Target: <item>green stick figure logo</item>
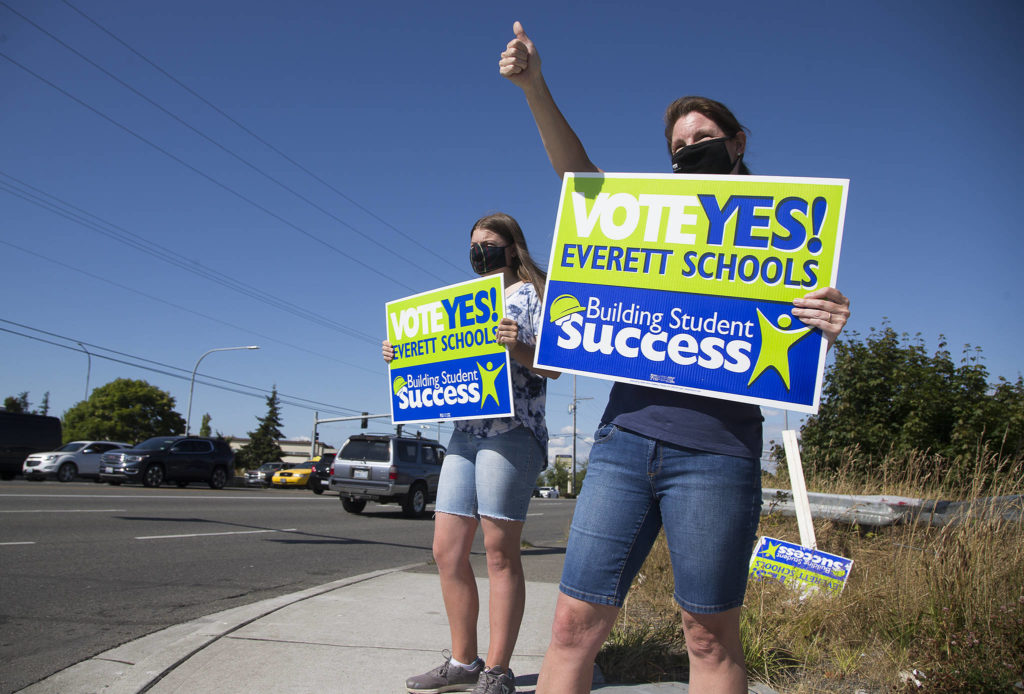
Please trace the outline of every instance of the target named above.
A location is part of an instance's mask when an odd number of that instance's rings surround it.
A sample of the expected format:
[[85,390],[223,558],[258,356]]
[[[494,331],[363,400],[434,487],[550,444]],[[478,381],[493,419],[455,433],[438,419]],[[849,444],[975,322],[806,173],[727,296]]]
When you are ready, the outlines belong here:
[[496,365],[489,361],[484,365],[477,362],[478,369],[481,379],[481,410],[485,406],[488,397],[492,397],[499,408],[501,404],[497,393],[496,384],[496,380],[498,375],[505,366],[503,362]]
[[790,390],[789,351],[795,344],[812,331],[810,326],[792,330],[786,330],[792,323],[791,316],[784,314],[778,318],[778,328],[757,309],[760,331],[762,338],[760,352],[748,383],[748,387],[764,373],[769,369],[775,369],[780,376],[787,390]]

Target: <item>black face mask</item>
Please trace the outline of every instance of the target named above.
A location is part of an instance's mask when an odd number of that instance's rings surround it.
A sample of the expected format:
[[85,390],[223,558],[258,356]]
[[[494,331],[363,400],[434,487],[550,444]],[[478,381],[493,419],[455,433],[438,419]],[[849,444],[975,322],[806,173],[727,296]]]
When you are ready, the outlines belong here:
[[730,174],[735,166],[742,158],[741,153],[735,161],[731,159],[726,143],[730,138],[723,137],[703,141],[683,147],[672,155],[672,167],[674,173],[685,174],[712,174],[723,175]]
[[496,269],[504,268],[507,264],[505,254],[507,246],[491,246],[478,243],[471,243],[470,258],[474,272],[480,275],[484,275]]

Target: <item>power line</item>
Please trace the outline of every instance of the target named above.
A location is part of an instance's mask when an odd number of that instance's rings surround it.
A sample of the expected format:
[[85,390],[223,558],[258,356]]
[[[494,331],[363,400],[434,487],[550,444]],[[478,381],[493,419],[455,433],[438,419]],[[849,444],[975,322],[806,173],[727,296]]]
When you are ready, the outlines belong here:
[[441,261],[462,273],[463,269],[421,243],[414,237],[402,231],[377,215],[372,211],[338,189],[279,149],[179,80],[153,61],[66,0],[62,0],[64,4],[180,87],[266,147],[377,221]]
[[175,114],[60,39],[56,36],[12,8],[7,3],[0,0],[2,6],[102,73],[213,145],[262,176],[383,250],[405,261],[441,282],[445,279],[422,267],[417,263],[375,239],[371,236],[345,221],[261,169]]
[[82,100],[45,78],[1,51],[0,56],[23,71],[87,109],[91,111],[113,125],[224,190],[291,228],[331,250],[374,273],[412,292],[417,290],[398,279],[359,260],[337,247],[320,238],[298,225],[288,220],[185,161]]
[[122,290],[131,292],[181,311],[196,315],[208,320],[258,337],[264,340],[269,341],[353,368],[372,373],[376,372],[364,366],[355,364],[296,345],[283,341],[278,338],[249,329],[174,303],[146,293],[135,288],[120,284],[109,279],[89,272],[52,258],[0,239],[0,243],[26,254],[30,255],[54,264],[65,269],[78,273],[95,280],[103,282]]
[[[185,258],[176,252],[86,211],[35,187],[0,170],[0,175],[38,194],[31,193],[0,181],[0,190],[38,206],[168,264],[196,275],[251,298],[322,326],[329,327],[341,333],[373,343],[377,341],[375,337],[342,324],[233,278],[224,273],[207,268],[198,261]],[[68,209],[63,209],[53,202],[43,199],[40,195],[51,199]]]
[[[47,331],[13,321],[0,318],[1,322],[68,341],[79,342],[93,348],[162,367],[162,369],[132,362],[92,351],[92,356],[186,381],[191,380],[191,370],[133,355]],[[203,385],[256,398],[264,398],[265,394],[273,391],[208,375],[201,375],[205,380],[198,381]],[[278,392],[278,396],[283,404],[313,411],[327,411],[340,414],[359,414],[359,410],[328,404],[305,398],[285,394]],[[1,331],[77,352],[82,351],[74,347],[6,328],[0,327]],[[234,388],[211,381],[217,381],[239,387]],[[245,387],[250,390],[238,390]]]

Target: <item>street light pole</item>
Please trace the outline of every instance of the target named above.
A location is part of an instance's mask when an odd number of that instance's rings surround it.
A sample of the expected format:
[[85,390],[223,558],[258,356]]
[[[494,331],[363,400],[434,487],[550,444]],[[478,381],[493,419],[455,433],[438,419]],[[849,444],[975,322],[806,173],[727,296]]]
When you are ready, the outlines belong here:
[[88,400],[89,396],[89,386],[91,370],[91,355],[81,342],[77,342],[77,343],[87,355],[88,360],[87,367],[87,374],[85,390],[85,399]]
[[195,377],[200,362],[208,355],[214,352],[223,351],[246,350],[256,350],[261,348],[255,345],[223,348],[216,348],[209,350],[199,357],[196,363],[191,376],[188,407],[186,422],[186,436],[190,434],[190,420]]

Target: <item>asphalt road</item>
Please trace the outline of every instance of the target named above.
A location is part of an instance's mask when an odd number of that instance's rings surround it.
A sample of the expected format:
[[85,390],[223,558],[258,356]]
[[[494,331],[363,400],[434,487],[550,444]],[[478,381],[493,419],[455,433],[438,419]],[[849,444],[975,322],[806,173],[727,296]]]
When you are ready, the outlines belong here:
[[[370,571],[429,561],[433,525],[430,519],[406,520],[397,506],[369,504],[362,515],[345,514],[335,494],[313,495],[309,490],[170,488],[115,487],[87,482],[35,483],[17,480],[0,484],[0,694],[11,693],[85,658],[157,630],[215,612]],[[524,535],[531,552],[557,560],[565,541],[574,501],[533,499]],[[538,561],[534,570],[552,575],[528,575],[529,580],[557,580],[558,561]],[[474,563],[480,572],[483,546],[478,532]]]

